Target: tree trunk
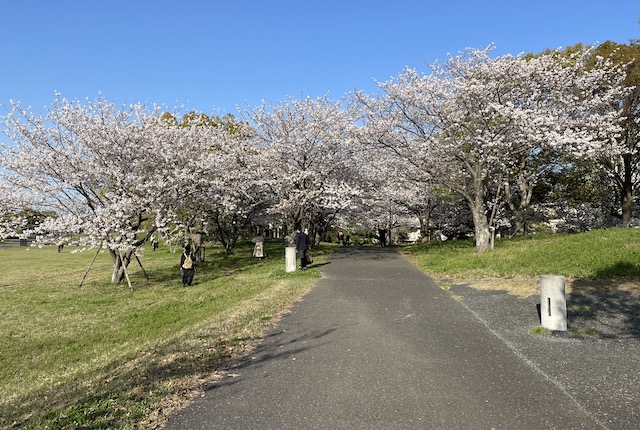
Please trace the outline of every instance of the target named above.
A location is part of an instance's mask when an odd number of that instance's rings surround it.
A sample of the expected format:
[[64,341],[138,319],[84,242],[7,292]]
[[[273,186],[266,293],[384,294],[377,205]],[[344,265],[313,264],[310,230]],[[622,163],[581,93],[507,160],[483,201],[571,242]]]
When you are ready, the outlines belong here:
[[190,235],[190,236],[193,246],[193,252],[195,256],[196,262],[202,262],[202,234],[200,233],[194,233]]
[[514,212],[514,236],[522,236],[526,235],[526,224],[525,217],[526,211],[518,207]]
[[622,227],[630,227],[631,223],[632,216],[633,196],[633,191],[627,188],[622,190]]
[[623,155],[624,169],[624,180],[622,184],[621,195],[622,225],[624,227],[629,227],[631,223],[633,202],[634,193],[632,179],[632,164],[631,155],[627,154]]
[[[505,193],[508,205],[514,216],[514,236],[522,236],[526,235],[526,213],[531,203],[535,181],[526,179],[527,175],[525,176],[524,163],[519,171],[516,179],[520,196],[520,200],[518,201],[515,194],[517,194],[512,192],[509,180],[505,183]],[[533,175],[528,175],[528,177],[533,177]]]
[[463,193],[473,217],[476,248],[476,253],[483,253],[489,250],[491,237],[489,227],[489,218],[487,214],[487,205],[485,201],[486,193],[486,186],[483,173],[483,167],[481,163],[476,163],[470,171],[472,175],[472,185],[471,189],[472,193]]
[[425,239],[428,243],[430,242],[429,225],[429,217],[427,216],[422,215],[418,215],[418,218],[420,226],[420,234],[421,238]]
[[469,207],[473,217],[475,237],[476,249],[476,253],[483,253],[489,250],[491,237],[488,218],[486,212],[485,204],[482,199],[477,197],[474,202],[469,202]]
[[386,246],[387,244],[388,237],[387,236],[387,231],[385,227],[379,227],[378,230],[379,240],[380,246]]
[[122,255],[115,250],[109,248],[109,252],[112,258],[113,262],[113,266],[111,282],[114,283],[122,283],[125,278],[125,270],[128,266],[131,260],[131,256],[133,255],[134,250],[128,250]]

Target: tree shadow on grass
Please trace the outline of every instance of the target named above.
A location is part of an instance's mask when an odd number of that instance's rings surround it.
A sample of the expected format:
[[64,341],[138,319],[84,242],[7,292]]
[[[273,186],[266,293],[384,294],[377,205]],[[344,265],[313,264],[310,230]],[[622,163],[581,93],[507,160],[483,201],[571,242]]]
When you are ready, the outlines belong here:
[[[224,323],[207,327],[123,359],[96,373],[80,374],[73,380],[41,392],[0,405],[0,428],[78,428],[93,429],[116,428],[158,428],[170,413],[178,409],[187,401],[217,383],[232,384],[236,379],[225,375],[233,371],[232,366],[239,363],[234,360],[250,351],[262,353],[260,363],[283,358],[280,350],[252,350],[267,328],[278,320],[268,321],[260,308],[247,307],[247,312]],[[229,271],[239,271],[262,263],[244,255],[236,260],[206,261],[207,267],[195,275],[204,277],[206,272],[211,277],[229,276]],[[179,271],[174,267],[150,271],[150,283],[137,273],[139,284],[133,288],[167,286],[167,279],[180,282]],[[304,344],[307,339],[325,337],[330,331],[319,331],[294,340],[288,354],[309,347]],[[284,266],[284,247],[281,256]],[[279,250],[276,242],[273,250]]]
[[[194,278],[194,285],[223,277],[230,276],[263,264],[268,264],[278,260],[282,260],[282,267],[284,271],[286,242],[280,240],[270,240],[265,243],[266,259],[257,259],[252,255],[253,243],[243,242],[237,245],[233,254],[227,256],[222,248],[208,249],[205,254],[205,261],[196,263],[196,272]],[[145,261],[141,263],[145,265],[142,269],[137,261],[133,260],[129,266],[129,275],[134,289],[141,288],[157,287],[161,283],[169,282],[169,286],[181,286],[182,273],[178,267],[181,255],[178,251],[173,259],[176,263],[158,268],[152,268],[146,267]],[[313,252],[313,256],[320,256],[329,254],[333,252],[334,247],[316,246]],[[323,265],[315,263],[310,267]]]
[[612,277],[624,274],[630,274],[635,275],[640,273],[637,266],[627,263],[619,263],[599,271],[596,280],[580,279],[573,282],[571,294],[567,296],[567,316],[570,327],[589,329],[595,330],[600,337],[613,339],[630,338],[640,339],[640,293],[624,288],[625,279]]

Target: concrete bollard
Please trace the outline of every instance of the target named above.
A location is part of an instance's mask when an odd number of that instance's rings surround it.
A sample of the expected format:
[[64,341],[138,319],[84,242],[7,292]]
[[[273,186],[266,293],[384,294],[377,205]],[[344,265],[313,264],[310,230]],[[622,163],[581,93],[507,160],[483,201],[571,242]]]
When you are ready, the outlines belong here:
[[565,277],[558,275],[541,275],[540,280],[541,304],[540,308],[541,312],[541,325],[545,328],[556,331],[567,331],[567,315],[565,291]]
[[296,260],[297,262],[296,248],[294,247],[286,247],[285,249],[286,271],[287,272],[291,272],[296,271]]

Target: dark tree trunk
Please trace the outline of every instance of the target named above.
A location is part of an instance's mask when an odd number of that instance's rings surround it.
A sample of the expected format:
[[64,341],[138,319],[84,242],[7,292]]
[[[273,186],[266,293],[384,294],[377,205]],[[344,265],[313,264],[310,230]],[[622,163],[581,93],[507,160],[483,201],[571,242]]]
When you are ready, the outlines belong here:
[[624,179],[622,184],[621,195],[622,227],[629,227],[631,224],[634,194],[632,178],[632,162],[630,153],[623,156],[624,168]]
[[190,235],[190,236],[193,246],[193,251],[195,256],[196,262],[202,262],[202,234],[200,233],[194,233]]

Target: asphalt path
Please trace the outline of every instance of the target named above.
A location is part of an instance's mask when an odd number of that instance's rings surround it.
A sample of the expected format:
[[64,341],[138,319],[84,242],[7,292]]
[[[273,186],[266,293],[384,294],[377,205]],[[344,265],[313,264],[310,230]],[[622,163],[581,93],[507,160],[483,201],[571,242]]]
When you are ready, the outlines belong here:
[[601,418],[595,416],[566,389],[520,353],[479,318],[474,312],[392,249],[391,248],[341,248],[321,269],[322,278],[250,355],[186,408],[170,418],[166,428],[178,430],[217,429],[511,429],[599,429],[608,428]]

